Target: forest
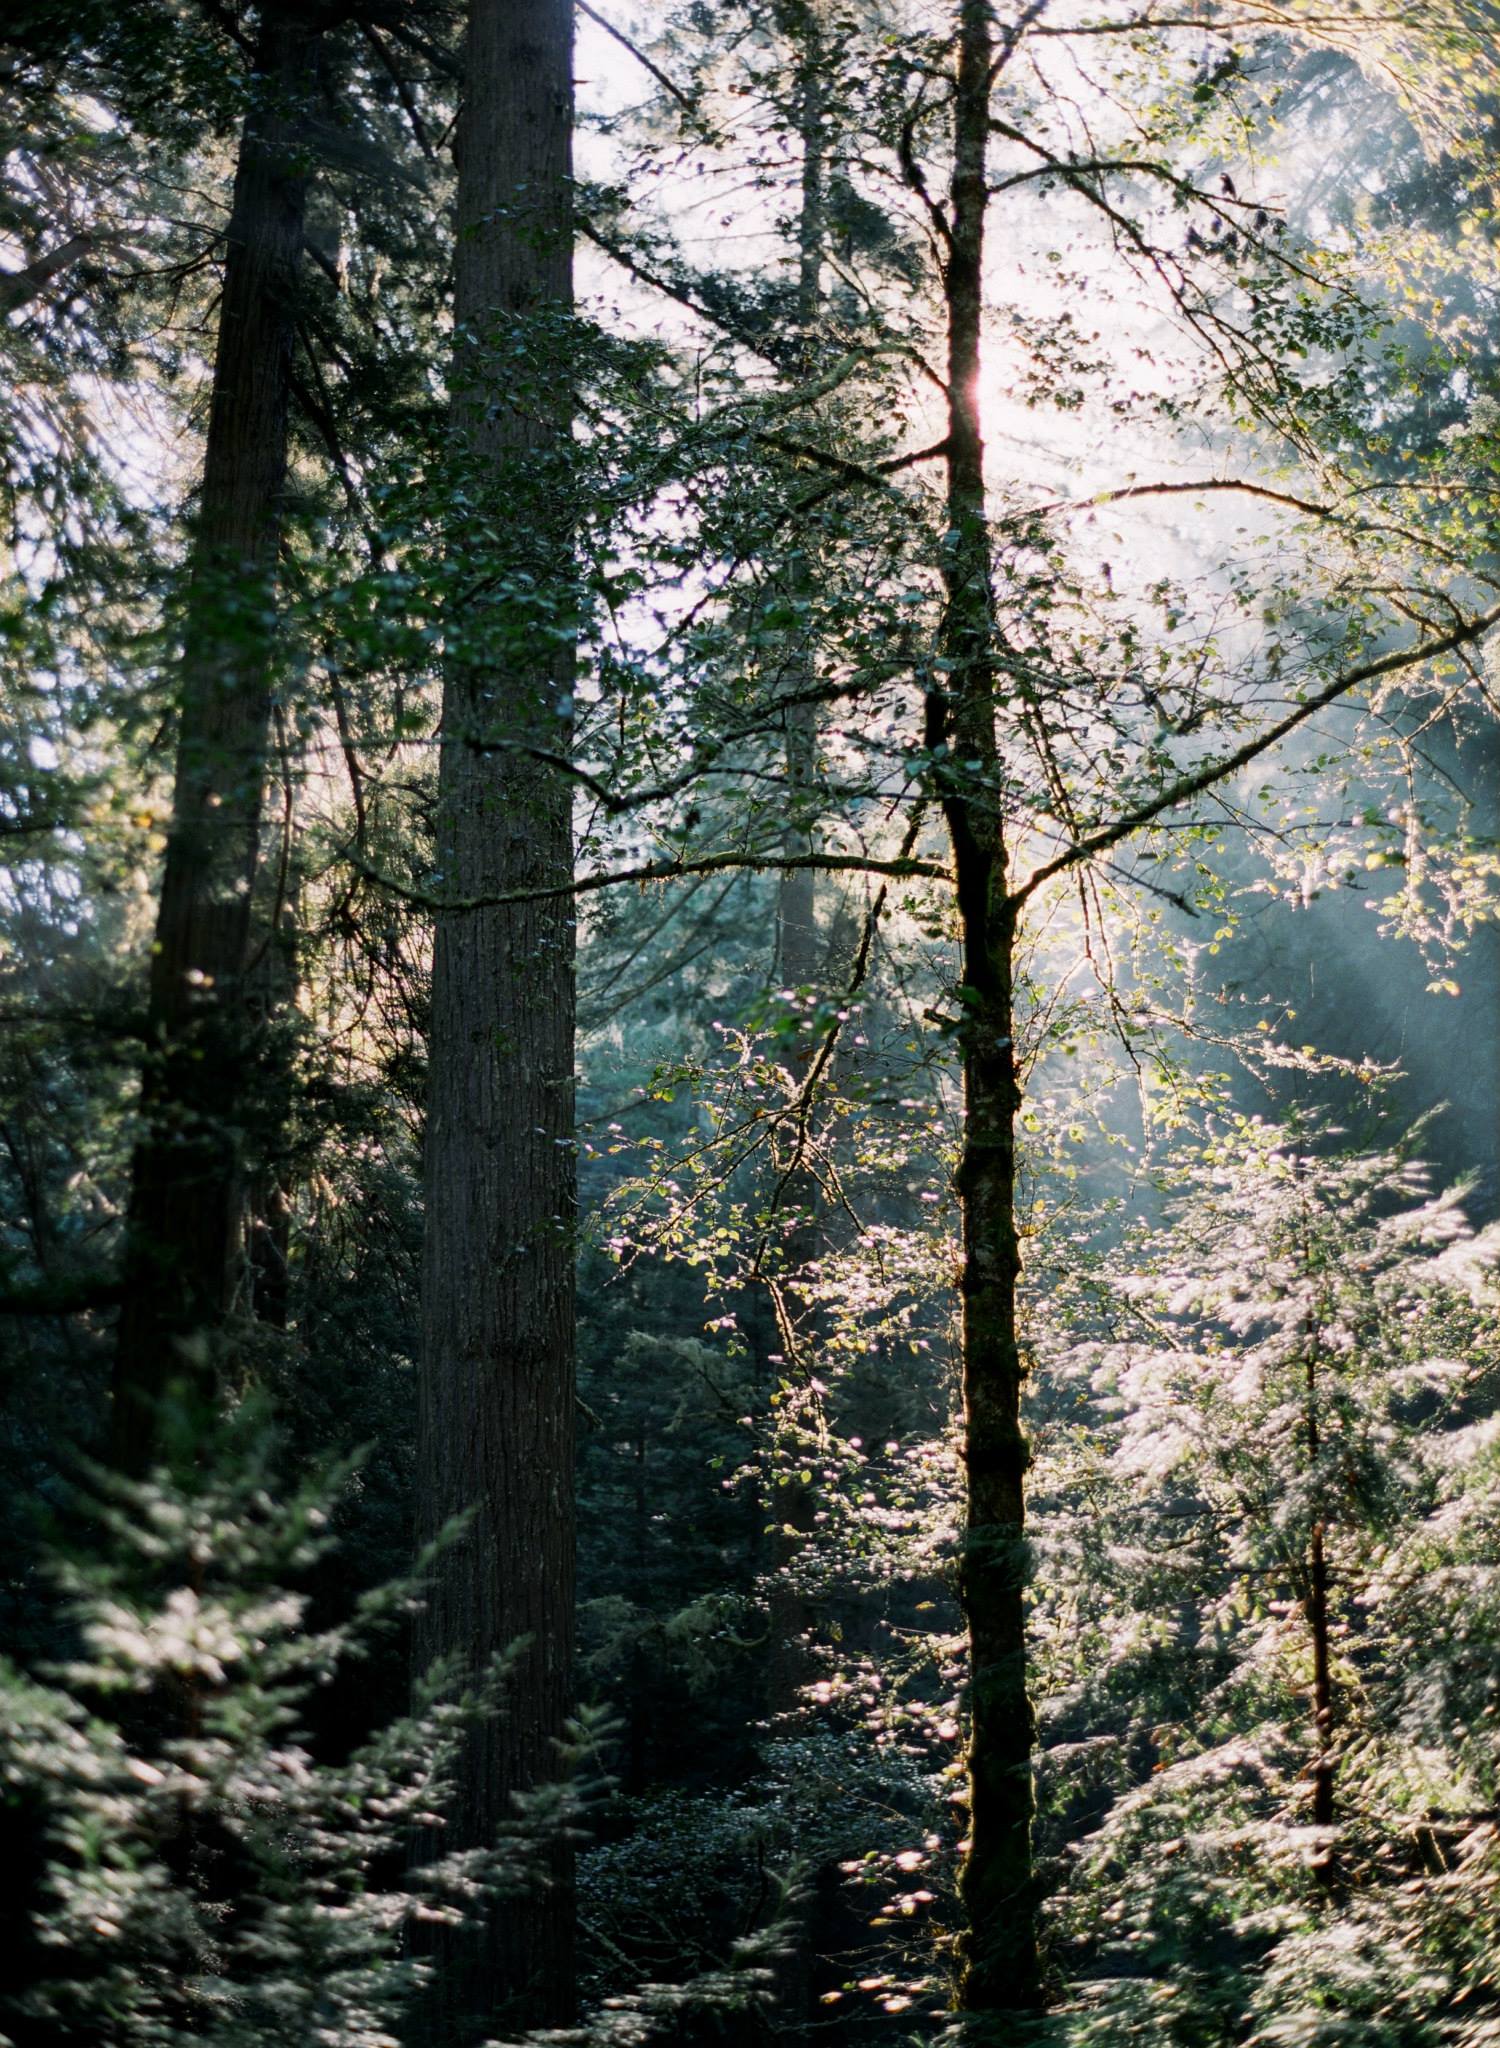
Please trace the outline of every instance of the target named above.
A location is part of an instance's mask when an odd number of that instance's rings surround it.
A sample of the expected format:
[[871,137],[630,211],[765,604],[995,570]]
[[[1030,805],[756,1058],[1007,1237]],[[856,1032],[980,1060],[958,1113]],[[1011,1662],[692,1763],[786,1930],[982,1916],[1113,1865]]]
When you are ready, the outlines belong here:
[[1500,2013],[1500,12],[1463,0],[6,0],[0,47],[0,2048],[900,2048],[1497,2048]]

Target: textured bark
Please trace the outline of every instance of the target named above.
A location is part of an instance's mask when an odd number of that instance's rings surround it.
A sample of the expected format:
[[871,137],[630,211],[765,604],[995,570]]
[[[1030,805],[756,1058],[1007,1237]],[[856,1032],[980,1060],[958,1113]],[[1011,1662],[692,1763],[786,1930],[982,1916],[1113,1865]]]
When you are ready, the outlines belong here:
[[305,117],[317,41],[302,11],[264,10],[233,194],[202,488],[186,598],[175,786],[151,969],[140,1134],[133,1162],[112,1419],[113,1457],[124,1470],[141,1471],[152,1458],[161,1396],[176,1381],[206,1399],[215,1385],[214,1338],[234,1292],[246,1143],[245,1084],[252,1026],[243,986],[273,697],[273,584],[282,520],[287,416],[306,189]]
[[294,1018],[299,976],[296,899],[293,893],[290,900],[274,903],[252,948],[245,978],[250,1027],[258,1045],[261,1107],[259,1153],[242,1196],[243,1243],[239,1308],[261,1325],[285,1331],[289,1324],[291,1224],[295,1191],[287,1152],[292,1128],[294,1077],[289,1022]]
[[[473,1514],[467,1536],[442,1559],[416,1637],[420,1667],[442,1655],[477,1673],[499,1652],[524,1642],[503,1716],[475,1733],[463,1757],[450,1843],[489,1844],[512,1812],[513,1795],[554,1778],[571,1700],[574,1581],[574,913],[567,898],[438,914],[433,967],[418,1455],[419,1518],[428,1538],[460,1510]],[[472,0],[459,128],[453,421],[457,456],[476,521],[451,537],[463,587],[483,591],[450,616],[437,819],[437,863],[445,891],[462,900],[566,882],[572,872],[569,783],[522,751],[527,742],[565,745],[573,671],[565,615],[515,602],[518,589],[550,596],[569,588],[565,318],[571,303],[570,185],[573,11],[567,0]],[[452,1942],[439,1967],[440,2032],[566,2022],[574,2011],[573,1904],[568,1863],[559,1849],[549,1889],[499,1905],[480,1934]]]
[[936,779],[952,846],[961,934],[965,1121],[957,1178],[962,1210],[962,1386],[967,1512],[959,1581],[971,1657],[969,1749],[970,1844],[959,1883],[966,1924],[960,1940],[959,2003],[971,2011],[1024,2009],[1040,2002],[1032,1856],[1034,1717],[1027,1689],[1025,1623],[1025,1480],[1030,1458],[1021,1417],[1023,1369],[1018,1339],[1014,1121],[1018,1098],[1013,1026],[1014,907],[1009,899],[996,713],[999,682],[979,386],[989,98],[994,53],[989,0],[960,0],[949,246],[946,266],[948,423],[945,687],[935,686],[928,702],[928,743],[947,749]]

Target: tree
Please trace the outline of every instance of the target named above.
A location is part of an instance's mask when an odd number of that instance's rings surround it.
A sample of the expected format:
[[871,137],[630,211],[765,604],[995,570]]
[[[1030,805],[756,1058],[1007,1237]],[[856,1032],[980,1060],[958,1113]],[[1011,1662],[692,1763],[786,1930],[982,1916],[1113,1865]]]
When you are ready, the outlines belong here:
[[[385,2038],[406,2017],[428,1968],[405,1952],[408,1929],[429,1915],[460,1922],[488,1885],[535,1881],[536,1839],[523,1829],[484,1852],[449,1851],[434,1823],[448,1798],[465,1721],[494,1707],[493,1697],[425,1698],[340,1757],[330,1758],[309,1729],[315,1695],[403,1620],[416,1575],[345,1603],[336,1621],[319,1620],[308,1583],[333,1542],[330,1511],[349,1473],[325,1470],[288,1487],[264,1441],[243,1428],[205,1453],[189,1479],[138,1483],[110,1478],[91,1501],[87,1542],[50,1564],[71,1623],[73,1658],[48,1669],[0,1659],[0,1774],[11,1881],[0,1997],[9,2039],[35,2045],[79,2031],[132,2046],[186,2040],[245,2045],[312,2031],[345,2048]],[[426,1850],[405,1883],[390,1880],[407,1829]]]
[[261,18],[235,175],[203,477],[183,612],[179,725],[173,805],[153,946],[138,1141],[134,1156],[114,1382],[112,1452],[121,1469],[139,1474],[150,1463],[160,1399],[176,1378],[187,1380],[200,1400],[216,1385],[215,1339],[235,1287],[244,1132],[242,1099],[253,1042],[245,983],[275,675],[274,590],[286,468],[288,413],[308,179],[308,111],[319,42],[318,14],[271,5]]
[[[998,133],[1057,170],[1060,182],[1108,208],[1100,193],[994,108],[994,88],[1040,10],[1024,9],[997,34],[988,0],[961,0],[956,13],[951,98],[953,129],[946,213],[934,215],[943,251],[948,429],[944,451],[948,524],[941,561],[946,602],[927,699],[925,744],[948,828],[961,941],[958,1036],[964,1069],[964,1122],[956,1180],[962,1206],[962,1358],[967,1516],[959,1581],[970,1637],[969,1844],[960,1886],[965,1912],[959,1999],[976,2011],[1036,2005],[1040,1998],[1031,1840],[1033,1711],[1027,1687],[1025,1493],[1029,1453],[1022,1422],[1023,1360],[1018,1304],[1016,1115],[1019,1108],[1017,964],[1023,913],[1047,880],[1079,868],[1225,780],[1306,721],[1306,705],[1264,722],[1243,745],[1169,781],[1140,804],[1116,806],[1106,790],[1091,795],[1100,822],[1081,831],[1076,799],[1057,779],[1061,735],[1008,643],[993,591],[995,537],[987,499],[982,418],[985,224],[990,201],[989,140]],[[1064,850],[1015,878],[1013,840],[1028,828],[1007,797],[1016,740],[1024,735],[1037,745],[1037,766],[1052,783],[1047,806],[1064,824]],[[1451,632],[1335,677],[1312,701],[1337,702],[1368,679],[1476,639],[1493,620],[1486,613]],[[1254,359],[1230,354],[1228,386],[1253,392]],[[1178,306],[1196,321],[1193,293],[1179,287]],[[996,732],[1001,717],[1020,728],[1008,745]],[[926,198],[921,173],[908,156],[908,180]],[[1085,685],[1103,705],[1102,675]],[[1310,1600],[1317,1606],[1320,1575],[1314,1567]]]
[[[846,18],[841,120],[864,140],[848,161],[928,236],[928,294],[915,306],[875,300],[866,271],[855,280],[882,315],[827,374],[857,425],[845,440],[815,407],[830,385],[812,379],[771,400],[760,383],[723,408],[737,455],[765,449],[766,505],[759,542],[748,517],[724,551],[724,592],[753,583],[784,546],[783,531],[839,500],[847,552],[863,551],[859,622],[830,605],[823,616],[838,651],[844,773],[827,781],[822,849],[789,858],[929,878],[934,867],[903,837],[896,861],[874,856],[872,817],[943,812],[960,968],[945,1013],[930,1011],[933,1062],[957,1048],[965,1081],[959,1160],[967,1524],[959,1570],[973,1654],[962,1998],[977,2011],[1040,2001],[1030,1829],[1033,1714],[1025,1683],[1025,1473],[1016,1121],[1025,1069],[1041,1056],[1049,1005],[1029,967],[1037,926],[1076,887],[1084,952],[1130,1059],[1150,1058],[1154,1030],[1110,960],[1130,884],[1157,888],[1153,863],[1214,834],[1203,807],[1337,706],[1372,705],[1390,680],[1470,647],[1496,620],[1472,598],[1437,502],[1405,501],[1399,524],[1372,518],[1357,457],[1345,461],[1377,315],[1334,256],[1293,235],[1235,181],[1259,117],[1239,99],[1251,29],[1229,29],[1211,66],[1133,17],[1098,25],[1127,123],[1049,80],[1075,58],[1068,27],[964,0],[914,39],[877,9]],[[986,468],[982,404],[1003,335],[1014,402],[1059,417],[1097,401],[1105,438],[1137,419],[1171,442],[1185,422],[1245,453],[1244,473],[1141,481],[1139,472],[1077,497]],[[1102,507],[1197,496],[1279,507],[1326,570],[1326,597],[1305,561],[1294,584],[1267,573],[1255,540],[1218,557],[1194,599],[1177,577],[1143,573],[1127,595],[1078,528]],[[986,218],[1000,191],[1014,215],[1029,194],[1025,248],[1034,264],[1065,263],[1058,244],[1098,229],[1094,251],[1060,274],[1080,299],[1118,262],[1113,297],[1149,288],[1188,354],[1180,366],[1154,331],[1139,347],[1167,391],[1118,393],[1074,304],[1038,319],[1008,256],[986,262]],[[635,265],[738,346],[777,364],[761,283],[706,281],[659,257]],[[783,869],[753,796],[740,809],[695,807],[681,831],[678,873],[736,861]],[[694,760],[673,786],[753,772],[699,726]],[[1412,610],[1369,570],[1386,545],[1426,593]],[[1187,852],[1161,892],[1190,915],[1199,883]],[[1319,489],[1267,480],[1260,463],[1316,464]],[[946,417],[939,441],[912,432],[936,388]],[[1144,840],[1148,851],[1117,884],[1124,849]],[[789,709],[774,689],[763,694],[763,725]],[[781,1119],[763,1111],[745,1157]],[[819,1074],[843,1026],[823,1026]],[[1226,613],[1246,622],[1242,638],[1220,637]],[[941,491],[916,483],[940,463]],[[764,88],[748,57],[746,93]]]
[[[440,1564],[417,1634],[419,1664],[457,1655],[472,1670],[509,1645],[522,1645],[504,1719],[478,1733],[463,1753],[458,1827],[465,1842],[488,1842],[518,1793],[552,1777],[571,1707],[574,1618],[574,1219],[572,787],[549,759],[566,747],[573,687],[568,450],[571,277],[572,23],[567,1],[473,0],[459,128],[453,380],[454,520],[436,819],[437,866],[452,900],[436,917],[424,1177],[425,1229],[418,1451],[418,1526],[431,1535],[459,1512],[473,1515],[467,1537]],[[567,1859],[560,1853],[550,1890],[521,1912],[492,1917],[480,1954],[452,1957],[439,1990],[446,2012],[492,2025],[499,2010],[534,2023],[566,2023],[573,2011],[573,1904]]]
[[[648,47],[608,7],[582,8],[614,66],[590,113],[589,182],[573,185],[567,10],[477,0],[462,61],[443,10],[107,9],[0,27],[0,119],[41,136],[0,163],[0,294],[17,386],[0,798],[0,1265],[7,1620],[35,1675],[87,1622],[39,1577],[31,1498],[69,1507],[59,1468],[98,1418],[131,1132],[170,1212],[154,1234],[133,1214],[122,1363],[231,1408],[258,1385],[285,1416],[296,1462],[374,1436],[340,1554],[367,1583],[463,1515],[415,1634],[473,1688],[508,1651],[509,1713],[461,1731],[453,1854],[476,1872],[523,1803],[546,1812],[570,1705],[573,1261],[581,1252],[583,1688],[628,1704],[620,1792],[582,1866],[584,1999],[620,1995],[637,1967],[682,1983],[764,1908],[797,1846],[811,1859],[775,2020],[841,1995],[936,2014],[955,1949],[966,2011],[1071,2039],[1316,2028],[1318,1975],[1365,2024],[1385,1992],[1351,1991],[1338,1940],[1374,1928],[1398,2026],[1421,2033],[1400,1949],[1430,1960],[1452,2033],[1487,1921],[1453,1858],[1486,1878],[1489,1465],[1477,1442],[1436,1472],[1401,1356],[1367,1317],[1363,1380],[1331,1343],[1253,1426],[1294,1500],[1327,1510],[1231,1557],[1206,1540],[1256,1477],[1233,1465],[1228,1395],[1203,1420],[1214,1458],[1141,1497],[1047,1315],[1118,1219],[1079,1217],[1114,1169],[1197,1101],[1335,1088],[1361,1104],[1369,1076],[1286,1037],[1230,941],[1250,917],[1284,960],[1292,890],[1358,893],[1430,948],[1486,912],[1496,863],[1478,834],[1444,851],[1431,728],[1488,686],[1495,410],[1418,292],[1393,330],[1371,223],[1315,204],[1305,106],[1348,99],[1345,49],[1362,33],[1425,104],[1449,85],[1401,27],[1290,6],[1212,15],[863,0],[666,9]],[[215,556],[175,502],[165,437],[193,449],[217,324],[213,170],[231,156],[257,36],[266,46],[242,159],[280,122],[282,184],[303,209],[290,359],[262,446],[260,555]],[[569,2015],[572,1864],[550,1832],[544,1890],[432,1934],[427,2012],[396,2025],[452,2043]],[[1162,1559],[1189,1494],[1201,1574],[1285,1581],[1275,1616],[1226,1621],[1246,1683],[1203,1691],[1166,1639],[1206,1604]],[[183,701],[181,792],[161,909],[183,1014],[154,997],[147,1091],[134,1114],[134,964],[148,942],[165,674]],[[309,1754],[344,1757],[401,1709],[406,1641],[312,1699]],[[1232,1735],[1277,1872],[1244,1885],[1189,1836],[1229,1823],[1214,1777]],[[1430,1841],[1354,1768],[1367,1737],[1398,1774],[1414,1728],[1446,1774]],[[137,1462],[180,1446],[183,1469],[134,1495],[148,1542],[209,1448],[139,1385]],[[1278,1918],[1274,1984],[1226,1971],[1226,1900]],[[1091,1689],[1069,1661],[1068,1617],[1096,1611],[1135,1638]],[[1161,1985],[1089,1999],[1118,1907]],[[1356,1534],[1391,1545],[1380,1623],[1350,1602]],[[300,101],[266,74],[275,22],[316,35]],[[1079,1509],[1094,1486],[1153,1552],[1137,1569]],[[224,1852],[233,1933],[261,1930],[259,1878]],[[1050,1462],[1051,1435],[1086,1414],[1111,1464]],[[1356,1487],[1386,1431],[1401,1454],[1380,1521]],[[597,250],[598,320],[572,306],[573,231]],[[1193,1393],[1171,1376],[1128,1426],[1133,1450]],[[1369,159],[1387,202],[1417,149],[1407,124]],[[128,1999],[129,1957],[82,1933],[79,1957]],[[165,1684],[141,1704],[152,1744],[175,1740],[182,1704]],[[574,919],[580,932],[582,1126],[572,1120]],[[1224,1222],[1211,1185],[1194,1183],[1195,1256]],[[1196,1329],[1186,1370],[1205,1399],[1222,1354]],[[160,660],[159,590],[177,587],[177,653]],[[69,1791],[58,1826],[84,1836],[109,1820]],[[458,123],[459,237],[448,237],[447,137]],[[1236,1360],[1271,1372],[1260,1324],[1235,1329]],[[151,1925],[135,1915],[126,1946],[159,1986]],[[1389,1162],[1372,1172],[1372,1216],[1408,1186]],[[1354,977],[1317,964],[1355,1030]],[[1483,1332],[1453,1313],[1455,1356],[1480,1358]],[[116,450],[100,427],[117,401],[135,424]],[[140,83],[161,60],[161,126]],[[843,1881],[882,1887],[873,1920]],[[261,1669],[232,1708],[262,1712]],[[275,295],[252,310],[280,347]]]
[[[548,1786],[517,1807],[490,1841],[458,1849],[447,1837],[466,1729],[500,1710],[503,1661],[473,1690],[453,1686],[453,1673],[426,1673],[410,1710],[374,1720],[351,1746],[318,1729],[318,1695],[342,1679],[364,1675],[379,1638],[400,1628],[429,1562],[326,1613],[315,1590],[319,1564],[337,1547],[333,1511],[350,1471],[316,1467],[292,1484],[254,1419],[241,1416],[182,1478],[132,1482],[101,1474],[90,1494],[87,1539],[50,1563],[74,1643],[67,1664],[0,1657],[0,1820],[8,1877],[0,1908],[0,2012],[16,2048],[82,2035],[140,2048],[191,2042],[246,2048],[309,2036],[337,2048],[387,2048],[416,2038],[435,1961],[413,1953],[419,1927],[475,1927],[485,1913],[516,1914],[546,1877],[552,1845],[577,1823],[578,1790]],[[778,1937],[774,1924],[727,1945],[726,1966],[674,1982],[627,1987],[569,2039],[603,2048],[668,2035],[688,2018],[715,2023],[758,2002]],[[402,1875],[402,1841],[420,1850]]]
[[960,0],[953,101],[953,158],[944,285],[947,311],[947,606],[941,646],[945,676],[928,694],[925,738],[934,754],[963,760],[970,778],[956,785],[940,766],[935,774],[952,847],[955,893],[962,930],[964,1128],[956,1179],[962,1205],[962,1371],[967,1511],[959,1581],[970,1641],[970,1843],[961,1885],[966,1917],[960,1997],[972,2008],[1033,2006],[1039,1997],[1031,1854],[1033,1716],[1026,1684],[1024,1494],[1028,1452],[1021,1424],[1022,1364],[1018,1332],[1015,1125],[1018,1097],[1013,987],[1016,932],[996,730],[996,628],[980,402],[988,146],[993,78],[1014,47],[1014,36],[996,52],[988,0]]
[[1437,1194],[1407,1148],[1364,1154],[1341,1151],[1336,1130],[1239,1118],[1175,1161],[1169,1216],[1057,1280],[1043,1348],[1052,1393],[1037,1431],[1040,1546],[1047,1561],[1035,1636],[1051,1694],[1044,1743],[1050,1831],[1069,1808],[1086,1815],[1051,1913],[1077,1974],[1095,1977],[1095,2024],[1204,2041],[1308,2041],[1356,2027],[1374,2041],[1448,2039],[1456,2012],[1491,2002],[1481,1966],[1493,1865],[1491,1716],[1472,1693],[1474,1626],[1486,1627],[1494,1583],[1470,1570],[1494,1506],[1492,1232],[1474,1233],[1455,1192]]

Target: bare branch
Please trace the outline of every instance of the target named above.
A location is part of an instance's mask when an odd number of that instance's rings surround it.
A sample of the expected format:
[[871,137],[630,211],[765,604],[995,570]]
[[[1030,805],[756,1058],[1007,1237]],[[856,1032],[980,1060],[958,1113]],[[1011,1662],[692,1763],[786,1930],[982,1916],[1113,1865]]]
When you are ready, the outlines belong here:
[[1085,511],[1126,501],[1158,497],[1236,494],[1258,499],[1359,533],[1391,535],[1452,564],[1461,565],[1475,580],[1500,589],[1495,578],[1420,530],[1391,521],[1370,520],[1325,503],[1247,479],[1221,479],[1160,481],[1108,490],[1081,500],[1053,500],[1031,508],[996,524],[1016,524],[1038,516]]
[[1013,905],[1023,904],[1049,879],[1116,846],[1144,826],[1206,792],[1262,756],[1315,715],[1365,683],[1404,670],[1471,645],[1500,621],[1500,604],[1444,635],[1392,652],[1340,674],[1277,721],[1232,752],[1179,778],[1148,802],[1085,837],[1033,871],[1009,898]]
[[925,447],[867,465],[790,437],[768,432],[756,432],[753,437],[757,443],[831,471],[849,482],[886,490],[891,476],[924,462],[941,458],[950,451],[947,438]]
[[600,13],[585,0],[575,0],[577,11],[592,21],[631,55],[697,123],[702,120],[693,97],[677,85],[665,71],[624,32]]
[[1003,28],[997,42],[996,53],[989,69],[988,82],[991,90],[1008,65],[1028,33],[1035,25],[1050,4],[1050,0],[1030,0],[1028,4],[1013,22]]
[[553,886],[502,892],[467,898],[446,898],[411,887],[363,862],[354,862],[366,879],[400,899],[441,913],[462,912],[580,896],[616,886],[656,882],[725,871],[781,872],[808,869],[826,872],[879,874],[899,879],[951,880],[950,870],[935,862],[905,858],[885,859],[862,855],[806,854],[791,856],[750,853],[727,853],[690,858],[677,857],[616,870],[596,871]]
[[41,295],[52,279],[81,260],[98,246],[98,238],[90,232],[82,231],[20,270],[0,273],[0,317],[16,311]]
[[435,165],[438,161],[438,153],[428,133],[410,83],[373,27],[368,22],[360,24],[361,34],[374,50],[394,85],[415,139],[428,162]]

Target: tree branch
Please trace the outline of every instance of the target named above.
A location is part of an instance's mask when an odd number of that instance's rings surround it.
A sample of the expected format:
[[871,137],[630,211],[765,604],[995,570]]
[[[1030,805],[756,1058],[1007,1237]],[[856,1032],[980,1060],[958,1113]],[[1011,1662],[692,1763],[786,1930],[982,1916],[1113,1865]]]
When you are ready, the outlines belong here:
[[0,317],[16,311],[40,295],[55,276],[77,263],[99,245],[96,236],[83,230],[21,270],[0,273]]
[[1500,589],[1495,579],[1421,531],[1392,521],[1371,520],[1312,499],[1245,479],[1211,479],[1194,481],[1164,481],[1120,487],[1080,500],[1053,500],[1008,517],[996,524],[1014,525],[1039,516],[1084,511],[1136,499],[1233,493],[1254,498],[1360,533],[1392,535],[1443,560],[1461,564],[1475,580]]
[[224,33],[252,62],[256,54],[254,42],[242,29],[232,8],[219,0],[198,0],[199,10],[210,23]]
[[697,875],[737,870],[776,872],[811,869],[823,872],[871,873],[902,879],[951,880],[950,870],[935,862],[905,858],[885,859],[861,855],[808,854],[789,856],[748,853],[723,854],[649,862],[617,870],[596,871],[556,885],[450,900],[411,887],[361,861],[354,862],[368,881],[403,900],[437,912],[464,912],[580,896],[614,886],[672,880]]
[[891,476],[926,461],[939,459],[950,451],[947,438],[922,448],[866,465],[788,436],[760,431],[752,435],[757,443],[831,471],[847,481],[886,490]]
[[597,247],[639,282],[669,298],[778,371],[786,369],[787,352],[777,352],[773,341],[737,321],[723,310],[707,305],[693,293],[690,285],[648,268],[621,246],[608,238],[586,220],[575,221],[576,232]]
[[413,134],[423,155],[429,163],[437,165],[438,153],[429,136],[409,81],[402,72],[376,31],[369,23],[360,23],[361,34],[375,52],[394,85]]
[[1139,829],[1213,787],[1256,760],[1308,720],[1361,685],[1473,644],[1500,621],[1500,604],[1446,634],[1388,654],[1344,672],[1269,727],[1227,755],[1181,777],[1152,800],[1090,834],[1032,872],[1010,896],[1011,905],[1020,906],[1048,880],[1119,844]]
[[624,32],[596,10],[587,0],[575,0],[576,10],[593,22],[630,54],[697,123],[702,123],[696,102]]

